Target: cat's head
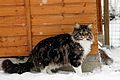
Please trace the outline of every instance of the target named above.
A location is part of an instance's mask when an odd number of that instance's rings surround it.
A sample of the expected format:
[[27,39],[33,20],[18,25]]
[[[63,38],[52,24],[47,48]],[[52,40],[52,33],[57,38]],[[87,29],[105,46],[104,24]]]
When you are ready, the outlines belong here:
[[86,25],[88,24],[80,24],[76,23],[74,27],[74,30],[72,34],[73,39],[77,41],[84,40],[93,41],[93,35],[91,30],[93,25],[91,24]]

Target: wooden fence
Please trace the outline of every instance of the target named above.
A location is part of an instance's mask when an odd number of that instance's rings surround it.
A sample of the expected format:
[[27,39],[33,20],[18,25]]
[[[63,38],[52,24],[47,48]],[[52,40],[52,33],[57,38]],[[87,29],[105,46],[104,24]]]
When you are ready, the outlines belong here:
[[96,54],[98,50],[98,38],[98,29],[100,26],[100,14],[99,9],[101,8],[97,5],[101,4],[98,2],[101,0],[0,0],[0,55],[1,57],[10,56],[28,56],[33,46],[37,44],[40,40],[47,38],[47,37],[62,33],[68,33],[72,32],[73,28],[73,25],[77,22],[81,23],[82,24],[87,24],[91,23],[95,25],[94,26],[92,29],[94,36],[94,43],[92,47],[92,51],[91,54]]

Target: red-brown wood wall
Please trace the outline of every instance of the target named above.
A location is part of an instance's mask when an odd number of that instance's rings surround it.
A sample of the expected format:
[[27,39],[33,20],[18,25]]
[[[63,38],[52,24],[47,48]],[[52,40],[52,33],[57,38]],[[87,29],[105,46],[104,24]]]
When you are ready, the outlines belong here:
[[81,23],[82,24],[87,24],[91,23],[95,26],[92,29],[94,36],[94,43],[92,47],[92,51],[91,54],[96,54],[98,50],[98,38],[98,25],[100,28],[100,14],[99,10],[101,8],[97,5],[101,3],[99,3],[99,0],[0,0],[0,56],[25,56],[29,55],[30,52],[33,46],[37,44],[40,40],[47,38],[47,37],[62,33],[68,33],[72,32],[73,28],[73,25],[77,22]]

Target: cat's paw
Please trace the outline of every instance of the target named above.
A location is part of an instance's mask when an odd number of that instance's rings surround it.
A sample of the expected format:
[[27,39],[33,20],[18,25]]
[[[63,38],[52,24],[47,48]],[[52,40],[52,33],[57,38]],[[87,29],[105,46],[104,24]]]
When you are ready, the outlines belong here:
[[53,72],[52,71],[48,69],[43,69],[45,70],[41,70],[42,73],[53,74]]
[[45,71],[49,74],[53,74],[54,73],[50,70]]
[[76,74],[81,75],[82,74],[82,70],[80,65],[79,67],[73,67],[75,71]]

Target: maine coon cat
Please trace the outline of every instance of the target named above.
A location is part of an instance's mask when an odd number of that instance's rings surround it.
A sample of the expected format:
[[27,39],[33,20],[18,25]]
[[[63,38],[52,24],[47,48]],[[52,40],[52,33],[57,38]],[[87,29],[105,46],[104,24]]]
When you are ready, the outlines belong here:
[[66,65],[69,65],[73,67],[77,73],[80,73],[80,67],[83,61],[83,60],[90,51],[91,47],[91,45],[93,42],[93,35],[91,31],[92,24],[86,25],[76,24],[72,33],[73,34],[61,34],[51,37],[48,38],[41,41],[33,48],[29,57],[27,61],[24,63],[15,64],[11,62],[11,61],[7,59],[8,60],[3,61],[2,65],[2,69],[7,73],[15,73],[22,74],[22,73],[31,71],[33,68],[37,70],[35,71],[39,71],[47,73],[52,73],[51,69],[52,70]]

